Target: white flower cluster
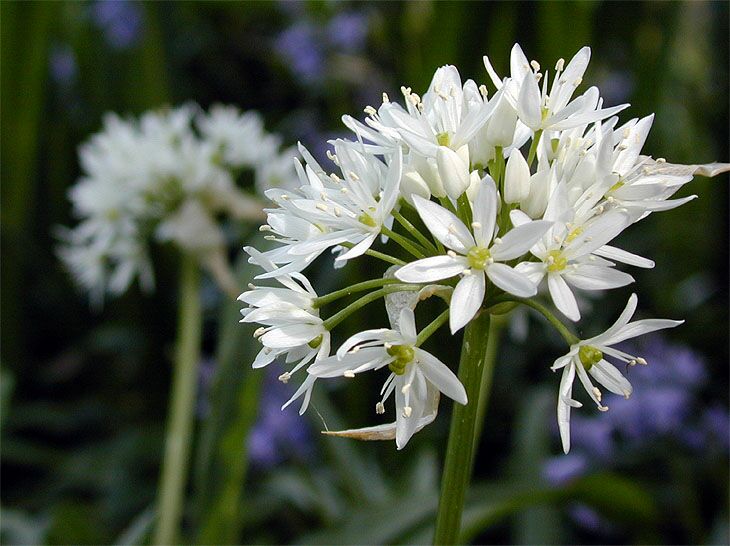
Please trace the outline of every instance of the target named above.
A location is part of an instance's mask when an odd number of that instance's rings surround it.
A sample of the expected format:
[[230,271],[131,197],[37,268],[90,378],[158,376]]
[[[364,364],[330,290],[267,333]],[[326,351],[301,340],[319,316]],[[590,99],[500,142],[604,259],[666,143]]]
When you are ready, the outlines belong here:
[[[653,212],[672,209],[696,197],[670,198],[697,173],[709,176],[728,170],[729,165],[675,165],[640,154],[654,116],[619,123],[617,114],[630,105],[605,106],[596,86],[575,97],[590,59],[590,48],[582,48],[568,64],[559,59],[553,71],[543,70],[516,45],[512,48],[510,77],[500,78],[485,56],[485,67],[496,92],[490,97],[486,86],[462,80],[455,66],[439,67],[427,92],[422,97],[403,87],[404,107],[384,95],[380,108],[367,107],[364,123],[345,115],[343,121],[354,133],[354,139],[332,141],[333,172],[323,169],[302,146],[304,165],[296,164],[301,186],[295,190],[272,189],[265,193],[275,204],[262,228],[278,246],[262,253],[248,248],[252,262],[267,270],[257,278],[276,279],[283,287],[254,286],[239,298],[248,304],[243,321],[263,324],[256,335],[264,346],[254,365],[265,365],[279,356],[294,368],[281,377],[283,381],[306,365],[307,378],[293,398],[305,395],[304,410],[316,379],[356,374],[387,367],[390,371],[375,410],[381,414],[390,395],[395,393],[396,423],[337,433],[357,438],[394,438],[401,449],[415,431],[434,419],[440,391],[463,405],[468,401],[463,387],[447,366],[419,347],[448,317],[452,334],[467,325],[475,316],[499,302],[523,302],[528,298],[547,296],[564,316],[574,322],[581,317],[573,290],[609,290],[631,284],[633,276],[616,268],[618,263],[651,269],[653,262],[609,244],[620,233]],[[677,321],[628,321],[637,303],[634,296],[616,325],[597,337],[581,342],[566,330],[571,352],[554,364],[564,368],[557,410],[566,453],[569,447],[569,408],[579,406],[570,393],[575,374],[601,410],[605,408],[591,377],[610,391],[629,396],[632,386],[602,355],[632,364],[645,362],[609,346],[648,331],[675,326]],[[335,265],[366,255],[398,266],[383,276],[318,298],[301,272],[328,248],[336,254]],[[330,332],[344,317],[384,296],[393,327],[364,331],[346,340],[334,354],[329,356]],[[446,311],[418,333],[413,311],[420,300],[435,294],[450,302]],[[363,290],[374,290],[324,320],[320,308]],[[378,240],[394,249],[395,256],[373,248]]]
[[293,186],[296,179],[290,150],[281,151],[281,139],[265,132],[262,119],[256,111],[243,113],[231,106],[214,106],[207,113],[190,104],[175,108],[149,112],[136,119],[123,119],[112,113],[105,117],[103,130],[80,147],[79,153],[83,174],[69,192],[75,214],[81,221],[75,228],[61,231],[60,256],[82,287],[90,293],[93,301],[101,301],[106,293],[119,294],[125,291],[135,277],[139,277],[142,287],[149,289],[154,283],[149,254],[149,240],[171,241],[184,251],[195,253],[214,267],[224,254],[224,237],[217,219],[221,215],[231,219],[255,221],[263,218],[261,201],[238,187],[237,179],[245,169],[254,172],[256,189],[262,194],[267,188]]

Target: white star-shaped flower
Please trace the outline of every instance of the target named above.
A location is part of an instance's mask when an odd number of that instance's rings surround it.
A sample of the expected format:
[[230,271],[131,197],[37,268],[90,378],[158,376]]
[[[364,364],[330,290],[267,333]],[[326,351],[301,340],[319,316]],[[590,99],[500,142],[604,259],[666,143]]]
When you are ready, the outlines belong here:
[[469,322],[482,304],[486,288],[486,275],[498,288],[520,297],[530,297],[536,294],[536,285],[526,276],[503,262],[513,260],[525,254],[552,225],[549,221],[530,221],[509,231],[501,238],[495,237],[498,200],[495,184],[488,175],[481,181],[473,203],[473,221],[470,229],[454,214],[433,202],[414,196],[414,203],[419,214],[426,226],[437,239],[450,250],[447,255],[425,258],[403,266],[394,275],[400,280],[411,283],[426,283],[463,274],[453,293],[450,306],[450,327],[453,334]]

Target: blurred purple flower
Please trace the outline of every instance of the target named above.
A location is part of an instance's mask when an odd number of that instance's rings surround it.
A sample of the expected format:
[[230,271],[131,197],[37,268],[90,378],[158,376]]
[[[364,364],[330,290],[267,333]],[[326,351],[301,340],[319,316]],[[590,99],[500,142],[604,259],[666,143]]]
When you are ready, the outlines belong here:
[[581,450],[591,455],[591,458],[597,458],[605,460],[611,457],[615,446],[615,442],[613,438],[614,432],[614,426],[610,420],[606,418],[596,418],[577,414],[571,418],[571,432],[572,444],[574,449]]
[[543,478],[552,485],[556,486],[563,485],[579,476],[584,475],[588,468],[588,462],[586,458],[583,454],[574,452],[566,455],[557,456],[544,461],[542,471]]
[[279,55],[289,64],[292,71],[306,83],[313,83],[322,77],[325,65],[324,56],[321,46],[317,39],[316,30],[309,22],[303,21],[294,24],[282,32],[276,39],[275,48]]
[[575,504],[570,507],[568,511],[572,519],[579,525],[594,532],[605,533],[603,534],[610,533],[613,529],[610,523],[603,518],[593,509],[583,504]]
[[369,29],[369,23],[368,18],[365,14],[357,12],[343,12],[334,16],[329,22],[327,26],[327,35],[330,43],[334,46],[348,53],[356,53],[362,51],[365,45],[367,36]]
[[706,410],[702,418],[702,425],[703,429],[708,435],[710,440],[715,439],[724,451],[730,451],[730,415],[727,410],[717,405]]
[[143,24],[143,16],[140,6],[137,2],[118,0],[98,0],[92,4],[91,13],[92,19],[98,28],[102,30],[109,45],[115,49],[127,49],[135,45],[141,37]]
[[76,56],[70,46],[64,45],[53,47],[50,54],[49,65],[50,73],[53,80],[62,87],[69,87],[75,83],[78,71]]
[[252,464],[266,468],[274,466],[283,460],[288,455],[295,453],[299,455],[307,455],[312,449],[310,432],[304,420],[300,418],[295,408],[291,407],[282,411],[281,406],[286,402],[293,392],[292,387],[279,382],[273,369],[267,372],[261,392],[261,399],[259,405],[259,416],[248,438],[249,457]]

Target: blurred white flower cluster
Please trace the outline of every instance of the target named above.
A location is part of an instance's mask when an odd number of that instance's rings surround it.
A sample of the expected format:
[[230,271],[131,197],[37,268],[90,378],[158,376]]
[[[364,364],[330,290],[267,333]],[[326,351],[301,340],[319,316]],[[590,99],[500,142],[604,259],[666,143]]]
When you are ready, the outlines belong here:
[[231,284],[225,273],[225,241],[220,218],[253,222],[263,218],[262,202],[249,191],[244,191],[239,184],[241,174],[250,170],[255,192],[260,193],[269,188],[292,186],[296,178],[291,150],[281,150],[280,138],[266,132],[260,115],[255,112],[242,113],[235,107],[218,105],[205,112],[195,105],[187,104],[180,107],[147,112],[138,119],[125,119],[110,113],[105,117],[103,129],[80,147],[79,154],[83,174],[69,192],[74,214],[81,221],[74,229],[61,229],[58,253],[83,289],[89,292],[93,302],[100,302],[106,293],[121,294],[137,276],[143,288],[152,289],[154,278],[150,258],[150,241],[172,242],[185,252],[193,253],[224,283]]
[[[497,309],[496,304],[549,300],[565,318],[575,322],[581,317],[574,291],[616,289],[635,281],[617,265],[651,268],[654,262],[611,245],[614,238],[650,214],[679,206],[696,197],[671,198],[695,174],[710,176],[728,170],[728,165],[675,165],[640,154],[653,120],[652,115],[620,123],[616,115],[630,105],[605,106],[596,86],[576,95],[589,62],[590,48],[583,48],[567,63],[560,59],[553,70],[544,70],[516,45],[512,48],[510,76],[501,78],[485,56],[485,67],[495,93],[469,79],[463,83],[455,66],[440,67],[423,97],[403,87],[404,106],[384,95],[380,108],[367,107],[364,123],[346,115],[343,123],[354,132],[353,140],[334,140],[326,169],[300,146],[305,163],[297,165],[299,189],[271,189],[265,193],[275,204],[262,228],[277,245],[263,253],[250,248],[251,262],[266,269],[258,278],[277,280],[282,287],[253,286],[239,298],[248,305],[242,321],[262,324],[255,335],[264,346],[254,366],[266,365],[278,357],[293,367],[281,377],[287,382],[295,371],[306,370],[307,377],[294,397],[305,396],[304,411],[316,378],[353,377],[364,371],[386,368],[390,371],[375,410],[383,414],[387,400],[395,395],[395,423],[337,433],[358,438],[394,438],[401,449],[415,431],[434,419],[440,392],[463,404],[468,403],[463,386],[448,367],[419,346],[448,319],[452,334],[469,324],[477,314]],[[559,423],[567,452],[570,408],[581,406],[570,394],[575,375],[601,410],[601,391],[591,382],[628,397],[632,386],[603,355],[631,365],[646,361],[611,348],[614,343],[653,330],[677,325],[676,321],[628,321],[637,304],[634,296],[615,326],[600,336],[581,342],[563,326],[561,330],[571,350],[554,365],[565,369],[558,399]],[[365,255],[396,265],[386,275],[319,297],[301,272],[328,248],[336,254],[335,267]],[[346,317],[379,298],[386,298],[392,327],[366,330],[346,340],[334,354],[329,355],[330,331]],[[421,330],[417,327],[414,311],[419,301],[433,295],[441,296],[448,308]],[[371,291],[327,318],[320,309],[358,292]]]

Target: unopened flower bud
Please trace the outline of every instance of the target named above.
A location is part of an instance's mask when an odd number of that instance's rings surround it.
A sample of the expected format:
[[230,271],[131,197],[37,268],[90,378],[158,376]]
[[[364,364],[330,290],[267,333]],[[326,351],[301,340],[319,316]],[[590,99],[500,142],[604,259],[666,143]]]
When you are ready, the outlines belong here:
[[529,187],[529,193],[526,199],[521,202],[521,210],[534,219],[541,218],[545,211],[550,193],[550,171],[544,170],[536,173],[530,178]]
[[507,203],[520,203],[528,197],[530,189],[530,170],[528,165],[524,158],[518,149],[513,149],[510,154],[506,166],[504,188],[504,201]]
[[512,144],[516,127],[517,117],[517,112],[509,103],[503,95],[497,105],[489,120],[486,131],[486,138],[492,146],[508,147]]
[[415,155],[411,160],[411,167],[417,171],[417,172],[425,182],[432,195],[438,198],[447,196],[438,170],[437,164],[435,159],[430,157],[426,158]]
[[417,171],[412,169],[404,172],[401,179],[400,190],[403,197],[408,203],[412,204],[413,195],[418,195],[425,199],[429,199],[431,195],[431,192],[428,185],[422,176]]
[[439,174],[446,194],[453,199],[457,199],[468,187],[470,182],[468,163],[464,162],[458,153],[451,149],[440,145],[437,152],[437,165]]

